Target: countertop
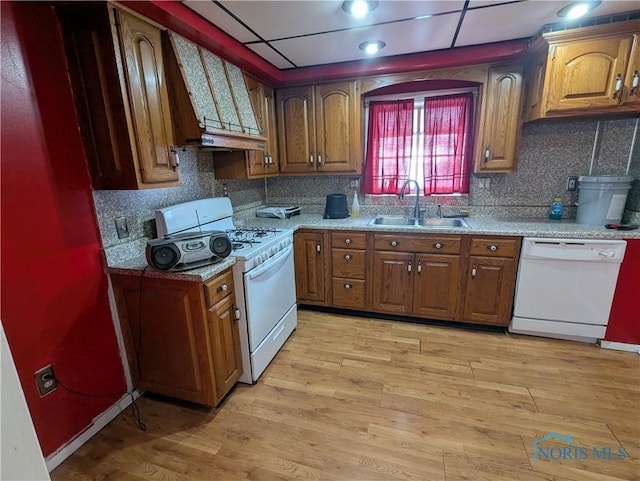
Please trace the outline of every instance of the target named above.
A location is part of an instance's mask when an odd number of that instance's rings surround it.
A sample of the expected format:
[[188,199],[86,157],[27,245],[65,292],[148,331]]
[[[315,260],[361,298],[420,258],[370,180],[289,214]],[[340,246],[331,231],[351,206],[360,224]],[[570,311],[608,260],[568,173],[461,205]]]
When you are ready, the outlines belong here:
[[[592,239],[640,239],[640,229],[629,231],[610,230],[603,227],[578,224],[573,220],[515,219],[470,217],[465,219],[469,227],[461,228],[440,228],[413,226],[396,226],[368,225],[373,216],[341,219],[324,219],[318,214],[304,214],[290,219],[252,218],[244,222],[247,226],[260,226],[276,228],[311,229],[356,230],[375,232],[389,232],[447,234],[466,234],[533,237]],[[235,258],[230,256],[222,261],[205,267],[179,272],[163,272],[148,268],[143,251],[132,258],[109,263],[109,272],[128,275],[138,275],[144,270],[145,277],[151,277],[203,282],[217,275],[235,264]],[[243,225],[243,221],[236,221],[236,225]]]

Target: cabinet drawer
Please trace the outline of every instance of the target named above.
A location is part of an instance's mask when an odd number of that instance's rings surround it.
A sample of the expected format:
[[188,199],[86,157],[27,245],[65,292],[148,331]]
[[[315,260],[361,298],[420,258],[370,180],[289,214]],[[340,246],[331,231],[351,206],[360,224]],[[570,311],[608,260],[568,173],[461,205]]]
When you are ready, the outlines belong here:
[[397,234],[378,234],[374,235],[374,249],[379,250],[422,253],[459,254],[461,250],[461,246],[462,238],[458,236],[432,236],[428,235],[420,236],[412,236],[402,233]]
[[208,307],[212,306],[225,297],[233,292],[233,275],[230,269],[207,282],[203,284],[207,306]]
[[357,309],[365,309],[365,280],[343,279],[338,279],[334,278],[332,281],[333,306],[338,307]]
[[489,238],[472,238],[471,242],[470,253],[472,255],[476,255],[498,257],[516,257],[519,249],[519,239]]
[[346,231],[348,232],[331,232],[331,241],[332,247],[336,248],[335,247],[347,249],[366,249],[366,233],[356,233]]
[[365,250],[358,250],[340,249],[334,248],[332,251],[332,273],[333,277],[353,278],[361,279],[365,278]]

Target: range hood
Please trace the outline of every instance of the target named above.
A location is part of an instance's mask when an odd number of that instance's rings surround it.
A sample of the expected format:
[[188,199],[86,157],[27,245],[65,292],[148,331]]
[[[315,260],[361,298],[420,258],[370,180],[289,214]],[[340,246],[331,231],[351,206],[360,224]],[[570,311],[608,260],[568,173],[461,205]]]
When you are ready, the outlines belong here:
[[167,32],[163,43],[166,74],[173,118],[175,136],[177,145],[195,145],[206,150],[264,150],[267,139],[261,135],[245,82],[242,70],[192,42],[172,32]]

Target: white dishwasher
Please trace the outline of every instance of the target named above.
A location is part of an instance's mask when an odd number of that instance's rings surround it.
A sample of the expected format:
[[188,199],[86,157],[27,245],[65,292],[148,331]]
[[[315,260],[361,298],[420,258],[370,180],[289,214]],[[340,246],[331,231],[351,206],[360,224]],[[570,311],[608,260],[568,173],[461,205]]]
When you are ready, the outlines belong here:
[[509,327],[510,332],[593,343],[604,337],[620,266],[626,249],[626,240],[600,240],[533,238],[524,238],[518,271],[514,307],[514,315]]

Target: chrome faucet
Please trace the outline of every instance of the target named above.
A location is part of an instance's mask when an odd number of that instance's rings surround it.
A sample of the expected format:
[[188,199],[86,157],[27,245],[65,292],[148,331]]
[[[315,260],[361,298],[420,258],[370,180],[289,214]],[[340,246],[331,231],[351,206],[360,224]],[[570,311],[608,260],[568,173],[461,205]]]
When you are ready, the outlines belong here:
[[416,200],[414,210],[413,218],[419,218],[419,201],[420,187],[416,180],[410,179],[403,184],[399,196],[400,200],[404,199],[405,193],[406,188],[409,183],[414,183],[416,187]]

